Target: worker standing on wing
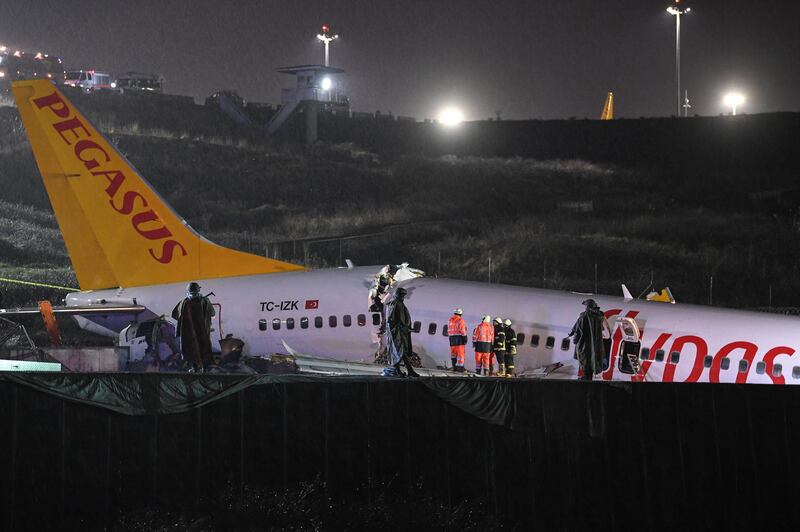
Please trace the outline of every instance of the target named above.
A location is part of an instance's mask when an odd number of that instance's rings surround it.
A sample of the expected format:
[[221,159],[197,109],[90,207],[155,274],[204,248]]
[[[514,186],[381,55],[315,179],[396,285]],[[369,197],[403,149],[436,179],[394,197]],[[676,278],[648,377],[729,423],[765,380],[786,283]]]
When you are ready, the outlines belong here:
[[575,355],[579,362],[581,373],[581,380],[593,380],[594,375],[602,372],[604,355],[603,332],[605,317],[595,300],[589,298],[583,302],[587,309],[580,314],[569,335],[573,337],[573,342],[575,346]]
[[494,374],[494,360],[497,359],[498,369],[498,374],[503,377],[505,372],[504,368],[506,345],[506,340],[505,331],[502,318],[496,317],[494,323],[494,335],[492,349],[489,362],[489,373],[490,375]]
[[488,374],[489,364],[489,357],[492,350],[492,346],[494,338],[494,329],[492,325],[490,315],[483,316],[482,322],[475,328],[473,335],[473,346],[475,351],[476,371],[476,375],[481,375],[482,371],[484,375]]
[[399,287],[395,292],[393,301],[389,304],[388,327],[388,348],[389,362],[392,366],[393,374],[401,377],[405,377],[400,368],[402,363],[406,365],[408,377],[419,377],[409,359],[412,352],[412,345],[411,330],[412,326],[410,313],[404,302],[407,292],[405,288]]
[[504,329],[506,342],[505,361],[505,376],[510,377],[515,377],[515,364],[514,360],[517,353],[517,335],[515,331],[512,327],[512,323],[510,319],[506,319],[504,322]]
[[215,314],[215,310],[208,297],[201,295],[200,286],[197,282],[190,282],[187,287],[187,296],[173,309],[172,317],[177,320],[176,336],[180,338],[181,352],[186,363],[191,364],[190,371],[206,371],[213,363],[210,335],[211,331],[211,321]]
[[463,319],[463,310],[460,308],[456,308],[453,315],[449,320],[447,327],[447,334],[449,338],[452,367],[454,372],[464,372],[465,360],[465,348],[467,341],[467,330],[465,322]]

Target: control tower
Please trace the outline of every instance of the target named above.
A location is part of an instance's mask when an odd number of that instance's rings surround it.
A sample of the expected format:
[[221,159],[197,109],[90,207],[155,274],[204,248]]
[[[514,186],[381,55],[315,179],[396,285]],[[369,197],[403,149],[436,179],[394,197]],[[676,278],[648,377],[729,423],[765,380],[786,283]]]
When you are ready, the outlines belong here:
[[268,132],[273,135],[286,121],[297,112],[302,110],[305,115],[306,142],[311,143],[317,140],[317,116],[320,111],[330,112],[336,114],[349,113],[349,101],[345,94],[339,89],[335,76],[344,73],[344,69],[320,65],[300,65],[277,68],[277,72],[295,76],[295,87],[283,89],[281,96],[281,109],[273,117],[268,124]]

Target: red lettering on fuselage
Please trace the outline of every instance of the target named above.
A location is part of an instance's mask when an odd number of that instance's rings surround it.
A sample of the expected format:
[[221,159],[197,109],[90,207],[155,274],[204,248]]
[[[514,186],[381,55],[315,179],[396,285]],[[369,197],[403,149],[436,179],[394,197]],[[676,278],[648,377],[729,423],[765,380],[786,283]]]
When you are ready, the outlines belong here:
[[774,360],[777,356],[784,355],[791,356],[796,352],[793,348],[786,346],[779,346],[773,348],[766,353],[763,358],[765,365],[765,372],[770,378],[774,384],[785,384],[785,379],[782,373],[777,376],[773,376]]
[[741,384],[745,382],[754,358],[758,349],[756,345],[750,342],[742,341],[734,341],[722,347],[714,356],[709,374],[709,382],[718,383],[720,375],[722,359],[727,357],[732,352],[738,349],[744,349],[743,359],[748,361],[748,366],[746,372],[737,372],[736,382]]
[[[684,347],[688,344],[694,345],[695,349],[695,357],[691,372],[685,382],[697,382],[702,373],[704,359],[708,352],[708,346],[704,339],[698,336],[690,335],[677,337],[673,342],[669,352],[670,354],[676,352],[681,353]],[[674,379],[674,375],[678,365],[667,362],[664,371],[663,382],[672,382]]]
[[160,264],[169,264],[176,255],[176,249],[183,257],[188,254],[186,248],[178,241],[174,239],[173,235],[164,222],[153,209],[148,209],[147,199],[137,190],[126,190],[120,200],[116,200],[126,181],[124,172],[113,168],[103,168],[103,165],[111,162],[111,157],[102,145],[90,139],[93,135],[77,115],[71,117],[71,109],[56,91],[49,95],[34,99],[33,104],[40,110],[48,109],[58,120],[51,125],[67,146],[73,146],[74,155],[92,175],[97,177],[104,176],[107,182],[105,189],[110,205],[115,212],[130,217],[131,225],[138,235],[150,241],[161,241],[160,251],[153,247],[148,249],[149,255]]

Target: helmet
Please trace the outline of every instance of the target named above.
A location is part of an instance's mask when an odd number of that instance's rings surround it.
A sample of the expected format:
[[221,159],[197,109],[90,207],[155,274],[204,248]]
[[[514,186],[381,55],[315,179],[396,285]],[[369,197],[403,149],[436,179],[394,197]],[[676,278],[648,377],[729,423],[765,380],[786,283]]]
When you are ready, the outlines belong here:
[[199,294],[200,292],[201,286],[196,282],[190,282],[187,286],[187,293],[194,294]]
[[482,320],[483,322],[490,323],[491,321],[491,316],[489,315],[485,315]]
[[510,326],[512,325],[512,321],[510,319],[506,319],[504,322],[504,323],[506,326]]
[[406,295],[407,294],[407,290],[405,288],[401,287],[400,287],[395,291],[395,295],[401,297]]
[[498,317],[496,317],[494,321],[496,322],[494,323],[502,324],[503,321],[502,318]]
[[454,314],[459,315],[463,315],[463,310],[461,308],[457,308],[454,310]]
[[597,303],[594,299],[589,298],[583,301],[582,304],[592,309],[598,309],[599,307]]

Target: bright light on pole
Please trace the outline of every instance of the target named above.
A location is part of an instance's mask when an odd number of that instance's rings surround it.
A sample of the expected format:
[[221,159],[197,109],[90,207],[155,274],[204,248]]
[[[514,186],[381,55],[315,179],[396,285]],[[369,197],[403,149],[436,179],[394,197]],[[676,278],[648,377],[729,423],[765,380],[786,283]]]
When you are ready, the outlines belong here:
[[737,107],[741,106],[745,101],[745,96],[740,93],[736,93],[732,92],[725,95],[723,99],[723,104],[731,108],[732,114],[734,117],[737,113]]
[[322,79],[321,83],[321,87],[323,91],[328,91],[330,90],[332,86],[332,82],[331,78],[327,77],[326,77]]
[[461,110],[453,107],[449,107],[442,110],[439,116],[439,121],[443,126],[450,127],[455,127],[459,125],[464,120],[464,116]]
[[680,19],[681,15],[691,12],[691,8],[688,7],[684,8],[680,7],[681,0],[675,0],[673,5],[666,8],[666,10],[670,15],[674,15],[676,18],[676,82],[677,104],[677,116],[680,117],[682,104],[681,91],[680,66]]
[[321,27],[322,33],[317,35],[317,39],[324,43],[325,47],[325,67],[329,66],[329,46],[332,41],[338,39],[338,35],[329,35],[330,27],[326,24]]

